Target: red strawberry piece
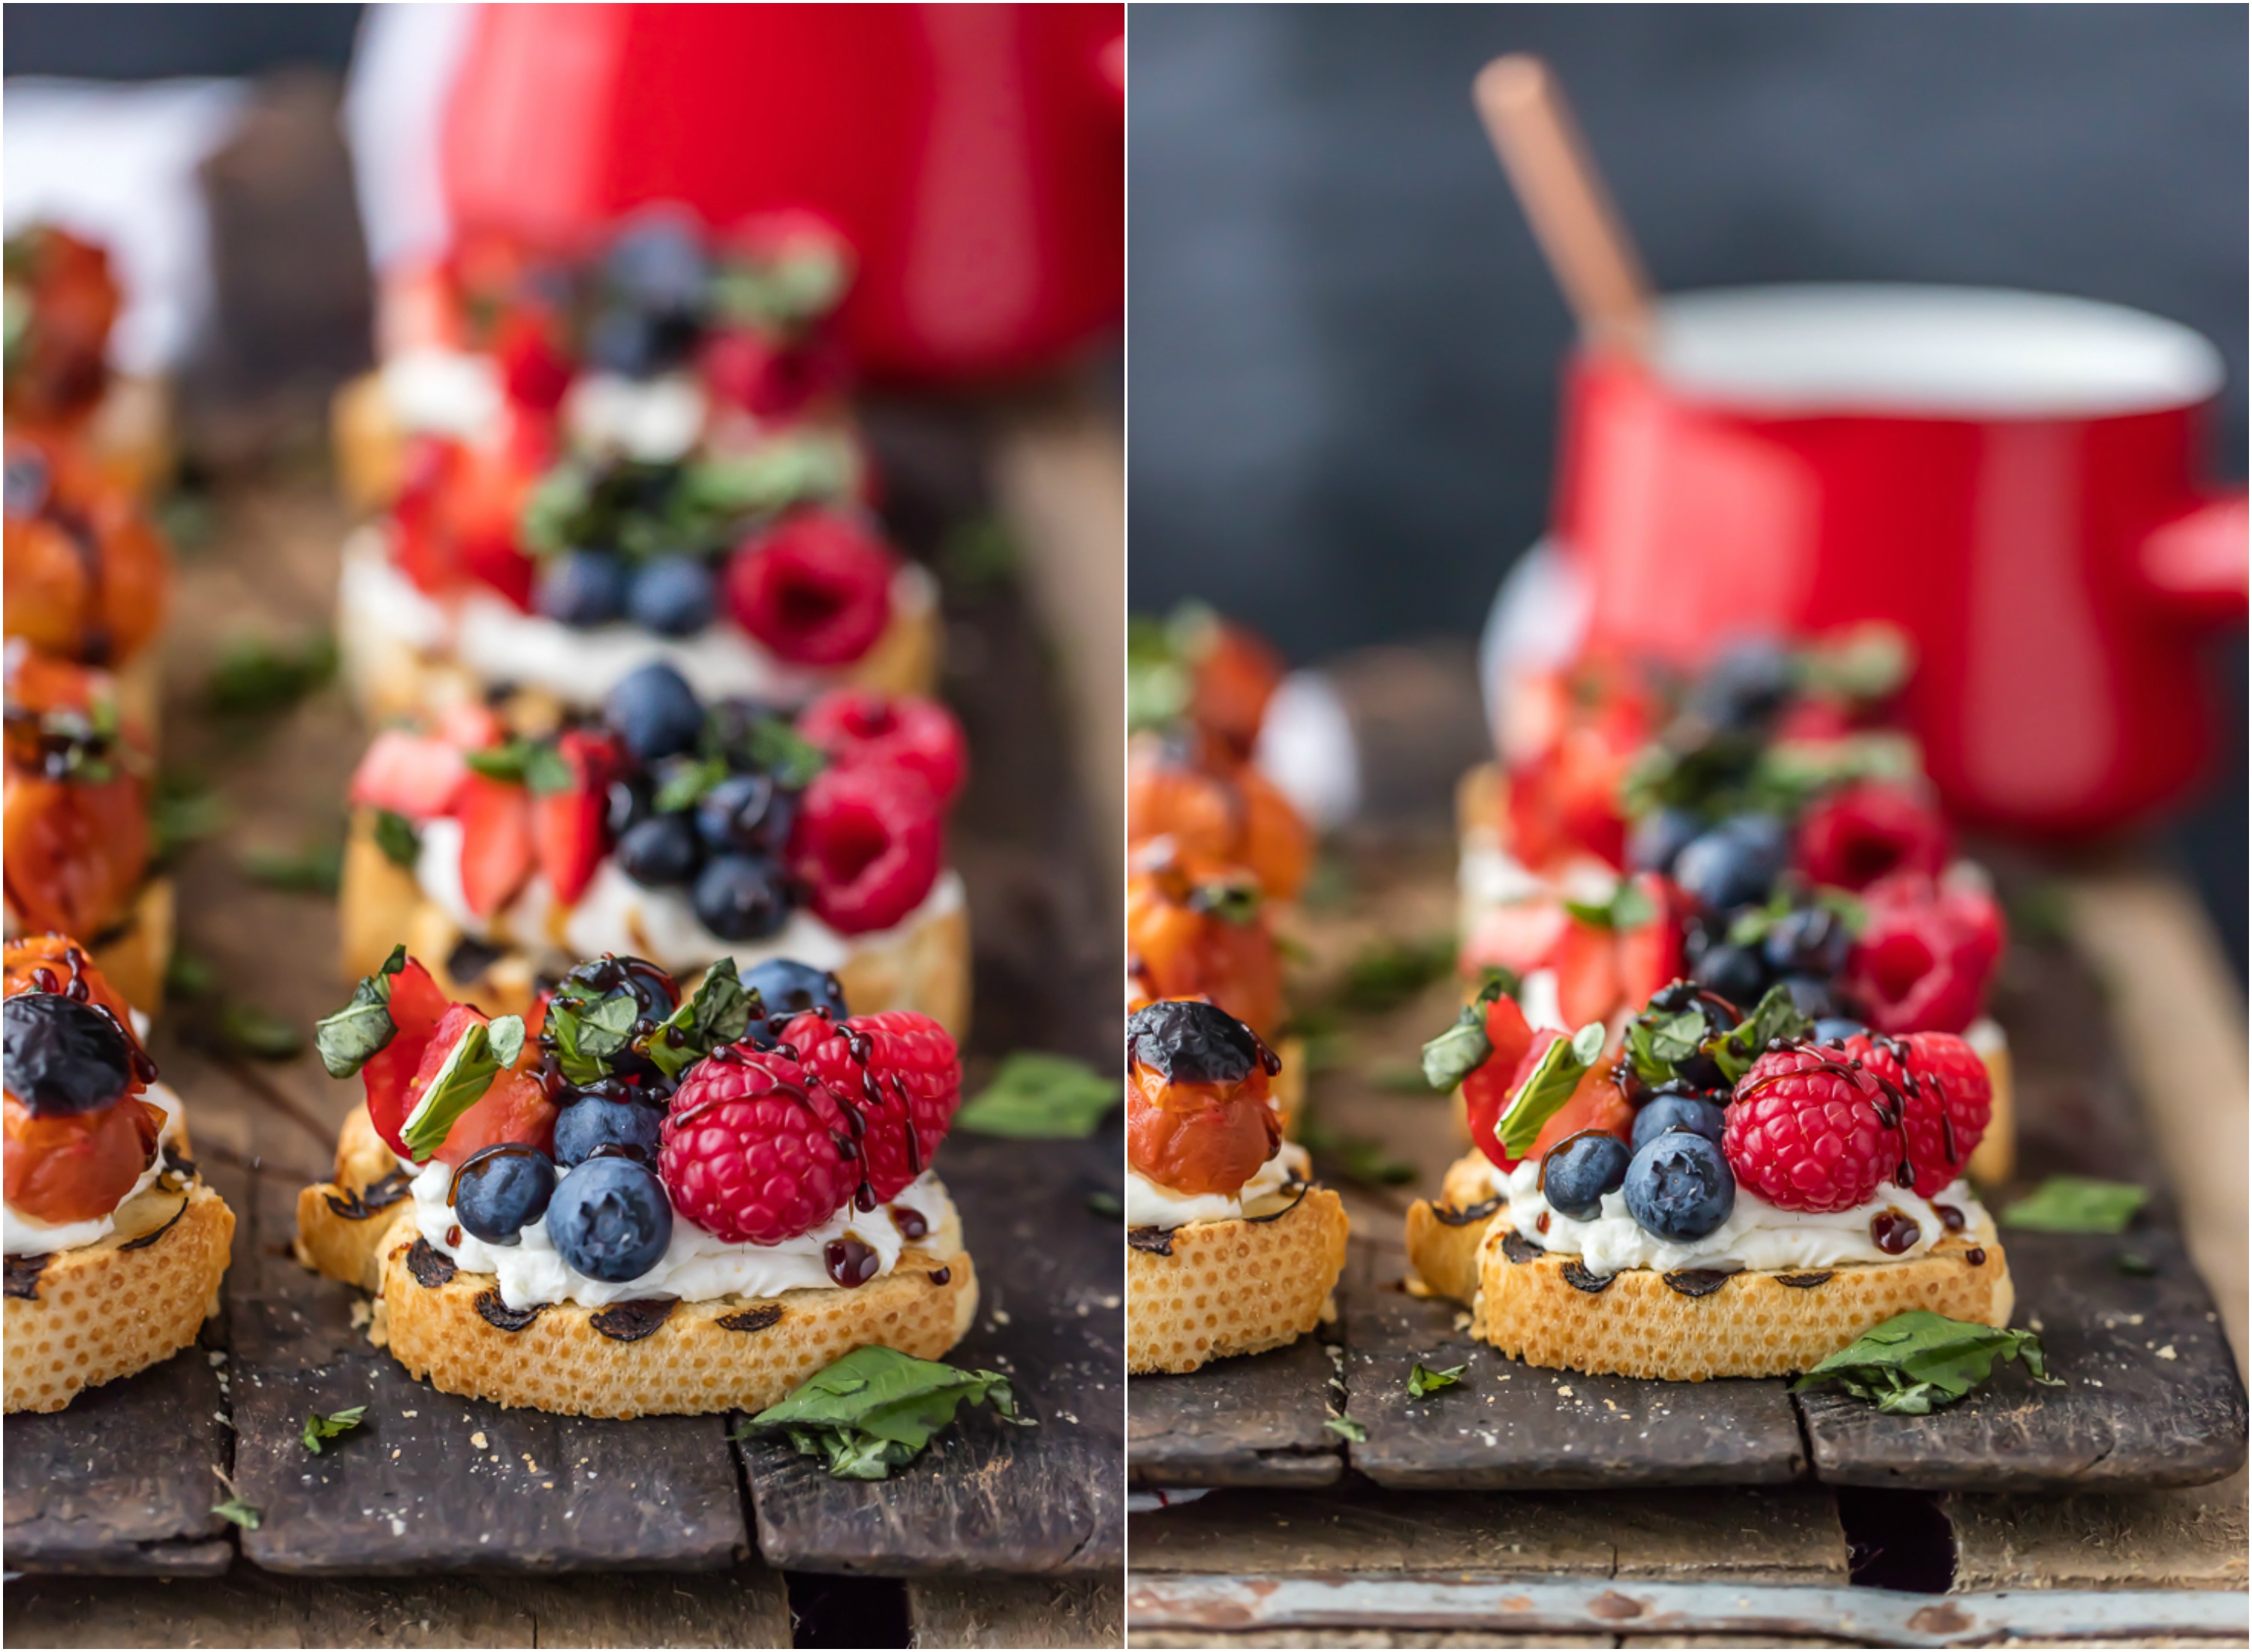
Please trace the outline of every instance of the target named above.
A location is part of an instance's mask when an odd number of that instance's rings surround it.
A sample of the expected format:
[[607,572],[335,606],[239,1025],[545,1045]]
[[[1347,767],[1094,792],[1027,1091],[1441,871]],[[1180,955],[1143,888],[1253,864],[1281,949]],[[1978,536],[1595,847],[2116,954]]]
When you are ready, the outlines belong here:
[[492,349],[499,365],[505,394],[517,406],[545,415],[556,412],[568,390],[573,378],[572,362],[560,343],[559,330],[553,319],[533,309],[518,309],[502,320]]
[[762,536],[747,542],[733,552],[723,574],[723,596],[735,621],[785,662],[809,666],[839,666],[858,660],[872,648],[889,623],[893,557],[881,542],[854,522],[834,512],[809,510],[794,513]]
[[1859,781],[1817,801],[1807,811],[1799,828],[1797,847],[1798,864],[1814,882],[1858,891],[1888,875],[1907,871],[1936,876],[1945,867],[1950,855],[1950,837],[1945,823],[1933,806],[1914,790],[1880,781]]
[[606,848],[607,787],[619,767],[618,750],[606,737],[574,728],[560,735],[556,751],[572,773],[572,783],[561,791],[532,793],[532,830],[539,868],[546,877],[557,899],[566,906],[575,902],[589,883]]
[[400,482],[388,520],[388,553],[391,559],[422,593],[434,596],[444,594],[454,584],[459,573],[450,534],[445,531],[440,515],[446,487],[457,462],[459,445],[434,436],[409,437],[401,456]]
[[830,768],[818,774],[805,792],[789,844],[794,868],[810,889],[813,913],[842,934],[855,934],[888,928],[921,905],[938,878],[943,856],[943,835],[937,804],[920,778],[898,768]]
[[1775,739],[1778,742],[1825,742],[1839,740],[1854,732],[1854,718],[1850,709],[1841,702],[1830,698],[1804,698],[1793,700],[1783,711],[1776,725]]
[[1945,1033],[1915,1032],[1900,1039],[1858,1035],[1845,1041],[1845,1059],[1859,1060],[1866,1070],[1900,1094],[1905,1163],[1912,1169],[1915,1193],[1929,1199],[1958,1178],[1989,1124],[1992,1097],[1991,1077],[1978,1053],[1962,1038]]
[[1559,1011],[1567,1024],[1574,1028],[1607,1018],[1620,1002],[1616,937],[1611,929],[1573,919],[1567,923],[1550,961],[1556,976]]
[[814,702],[798,718],[797,731],[842,768],[887,764],[912,771],[921,778],[942,804],[950,803],[958,794],[966,774],[967,745],[958,723],[946,708],[933,700],[910,696],[891,697],[863,690],[847,689],[831,691]]
[[522,890],[532,872],[536,856],[531,795],[524,786],[471,772],[463,782],[455,812],[463,829],[460,871],[463,897],[471,913],[488,918],[500,911]]
[[2005,941],[2004,924],[1999,906],[1990,893],[1975,886],[1942,883],[1920,872],[1901,872],[1879,881],[1864,892],[1868,918],[1849,958],[1845,982],[1849,993],[1863,1005],[1869,1025],[1880,1032],[1961,1031],[1978,1017],[1986,987]]
[[867,1177],[876,1199],[887,1203],[930,1165],[947,1134],[960,1099],[961,1067],[954,1040],[935,1020],[914,1011],[889,1011],[832,1024],[816,1014],[801,1015],[791,1023],[782,1041],[800,1050],[802,1060],[840,1102],[861,1114]]
[[1617,936],[1620,997],[1624,1003],[1638,1008],[1686,972],[1683,944],[1684,924],[1691,906],[1686,895],[1669,878],[1655,872],[1644,872],[1632,878],[1632,885],[1649,903],[1652,914],[1645,922],[1622,929]]
[[356,768],[347,795],[351,804],[390,810],[419,823],[449,813],[469,773],[458,749],[442,739],[392,728],[378,733]]
[[521,1143],[552,1154],[554,1121],[559,1110],[536,1072],[539,1056],[534,1042],[528,1038],[518,1068],[498,1072],[485,1093],[452,1124],[445,1140],[430,1156],[450,1165],[458,1165],[476,1151],[504,1142]]
[[852,1202],[862,1180],[862,1163],[847,1113],[824,1086],[795,1060],[738,1044],[730,1055],[705,1059],[692,1068],[671,1100],[662,1133],[657,1170],[679,1216],[726,1242],[775,1245],[812,1231]]
[[1590,1131],[1601,1131],[1625,1142],[1630,1140],[1635,1111],[1611,1076],[1609,1063],[1599,1062],[1583,1074],[1569,1100],[1543,1127],[1526,1156],[1533,1160],[1543,1160],[1553,1149],[1574,1136]]
[[1537,1038],[1543,1049],[1557,1037],[1553,1031],[1536,1036],[1515,1000],[1503,996],[1487,1008],[1484,1027],[1494,1053],[1465,1078],[1462,1086],[1472,1140],[1492,1163],[1506,1170],[1517,1163],[1505,1156],[1493,1132],[1515,1090],[1517,1076]]
[[1832,1053],[1795,1048],[1765,1053],[1738,1084],[1727,1110],[1722,1149],[1740,1183],[1781,1209],[1813,1212],[1843,1211],[1867,1202],[1900,1164],[1900,1137],[1879,1109],[1885,1094],[1873,1078],[1846,1070]]
[[361,1077],[372,1121],[380,1136],[398,1152],[406,1151],[399,1135],[411,1107],[407,1089],[443,1019],[454,1007],[421,962],[410,957],[392,978],[388,1010],[395,1029],[393,1038],[362,1065]]
[[[400,1135],[407,1121],[452,1051],[470,1026],[488,1023],[486,1015],[469,1004],[448,1003],[441,1017],[421,1042],[413,1066],[405,1070],[405,1082],[393,1091],[387,1086],[380,1108],[372,1079],[368,1085],[371,1121],[379,1134],[399,1154],[411,1157]],[[380,1055],[390,1055],[399,1049],[406,1036],[403,1029]],[[375,1065],[372,1060],[362,1069],[365,1074]],[[394,978],[393,1000],[396,1006],[398,986]]]
[[463,752],[483,749],[502,744],[506,732],[497,711],[479,701],[457,701],[445,706],[439,713],[435,724],[437,736]]
[[1521,975],[1546,966],[1560,945],[1570,920],[1560,899],[1540,897],[1497,906],[1482,913],[1461,951],[1459,965],[1469,975],[1490,968],[1504,968]]

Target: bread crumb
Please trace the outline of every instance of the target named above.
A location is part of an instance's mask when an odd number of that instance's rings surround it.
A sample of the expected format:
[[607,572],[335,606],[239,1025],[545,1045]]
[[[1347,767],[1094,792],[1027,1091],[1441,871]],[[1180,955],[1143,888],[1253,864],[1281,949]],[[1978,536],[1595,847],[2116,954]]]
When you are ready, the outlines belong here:
[[487,1436],[483,1431],[480,1430],[471,1435],[471,1444],[479,1450],[487,1449],[489,1443]]
[[2170,1343],[2159,1348],[2157,1351],[2158,1357],[2171,1361],[2178,1359],[2178,1356],[2174,1346]]

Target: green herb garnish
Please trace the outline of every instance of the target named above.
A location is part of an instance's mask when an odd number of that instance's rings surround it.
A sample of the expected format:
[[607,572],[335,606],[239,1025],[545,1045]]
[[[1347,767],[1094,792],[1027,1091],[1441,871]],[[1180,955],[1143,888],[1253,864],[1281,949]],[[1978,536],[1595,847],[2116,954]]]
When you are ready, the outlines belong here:
[[668,1079],[719,1048],[742,1038],[754,1016],[764,1014],[764,1004],[756,994],[742,987],[733,958],[723,958],[710,968],[695,992],[636,1046]]
[[1406,1004],[1452,970],[1457,949],[1452,934],[1438,934],[1418,941],[1382,943],[1365,950],[1349,963],[1338,996],[1340,1007],[1358,1013],[1380,1014]]
[[1602,1052],[1605,1033],[1602,1023],[1588,1023],[1569,1038],[1559,1038],[1548,1046],[1533,1072],[1497,1122],[1494,1133],[1508,1158],[1521,1159],[1530,1151],[1545,1125],[1567,1103],[1580,1081]]
[[254,1531],[260,1528],[262,1517],[261,1510],[247,1503],[238,1496],[233,1496],[223,1502],[212,1506],[211,1512],[247,1530]]
[[357,1073],[366,1060],[388,1045],[397,1031],[388,1010],[393,978],[403,969],[407,955],[402,944],[396,947],[378,972],[359,981],[346,1005],[315,1024],[315,1047],[327,1072],[334,1079],[347,1079]]
[[1417,1361],[1412,1366],[1407,1383],[1408,1394],[1414,1399],[1421,1399],[1436,1391],[1458,1385],[1466,1369],[1466,1364],[1435,1370]]
[[550,999],[543,1032],[553,1040],[560,1069],[568,1081],[581,1086],[595,1082],[610,1072],[610,1063],[629,1048],[641,1010],[631,994],[605,994],[587,983],[566,979]]
[[1720,1069],[1731,1086],[1741,1079],[1776,1039],[1802,1038],[1811,1033],[1812,1021],[1798,1010],[1786,986],[1781,983],[1769,988],[1750,1015],[1732,1030],[1707,1039],[1702,1047]]
[[2015,1201],[2002,1211],[2000,1219],[2005,1225],[2032,1231],[2115,1234],[2123,1232],[2150,1197],[2148,1190],[2133,1184],[2069,1176],[2050,1177],[2027,1197]]
[[327,1415],[314,1412],[308,1414],[301,1436],[302,1442],[307,1450],[316,1455],[323,1453],[323,1441],[338,1437],[359,1426],[365,1416],[366,1406],[363,1405],[343,1409]]
[[1004,1058],[984,1089],[963,1105],[955,1120],[956,1128],[977,1134],[1025,1139],[1082,1139],[1090,1135],[1122,1095],[1122,1086],[1081,1060],[1047,1052],[1019,1050]]
[[1958,1401],[1989,1378],[1996,1360],[2022,1359],[2028,1376],[2043,1385],[2062,1385],[2048,1375],[2040,1343],[2033,1333],[1953,1320],[1921,1309],[1901,1314],[1877,1326],[1807,1372],[1792,1388],[1797,1393],[1831,1381],[1887,1413],[1921,1416]]
[[414,1162],[423,1163],[445,1140],[453,1124],[483,1096],[500,1071],[512,1065],[522,1049],[525,1033],[521,1017],[508,1015],[487,1023],[471,1023],[449,1052],[402,1125],[400,1138]]
[[1564,905],[1568,914],[1583,924],[1608,931],[1622,931],[1637,928],[1650,922],[1657,915],[1654,902],[1631,880],[1621,879],[1603,902],[1586,902],[1566,899]]
[[1516,982],[1498,974],[1484,982],[1477,995],[1459,1012],[1454,1024],[1422,1046],[1420,1068],[1429,1089],[1449,1093],[1495,1053],[1485,1027],[1488,1010],[1502,996],[1514,996]]
[[1030,1419],[1019,1418],[1009,1381],[993,1371],[966,1372],[938,1362],[917,1359],[879,1345],[855,1350],[818,1373],[781,1401],[749,1419],[748,1431],[782,1431],[799,1454],[824,1460],[830,1475],[839,1479],[879,1480],[915,1459],[938,1431],[952,1423],[962,1404],[989,1404],[1001,1419],[1030,1426]]
[[788,789],[803,789],[827,767],[827,755],[781,718],[765,718],[754,724],[747,735],[747,754],[755,768],[771,776],[776,785]]
[[285,892],[334,895],[339,887],[344,851],[342,843],[325,840],[296,850],[253,850],[244,852],[238,862],[244,875],[261,885]]
[[391,863],[403,869],[413,869],[419,858],[420,844],[418,829],[405,816],[388,809],[378,809],[373,816],[372,840]]
[[335,673],[338,656],[334,638],[324,632],[295,642],[276,642],[253,637],[239,637],[226,645],[206,687],[206,698],[212,711],[226,717],[253,717],[286,711],[327,684]]
[[1357,1443],[1365,1443],[1367,1438],[1366,1426],[1348,1415],[1341,1414],[1324,1419],[1324,1427],[1345,1440]]

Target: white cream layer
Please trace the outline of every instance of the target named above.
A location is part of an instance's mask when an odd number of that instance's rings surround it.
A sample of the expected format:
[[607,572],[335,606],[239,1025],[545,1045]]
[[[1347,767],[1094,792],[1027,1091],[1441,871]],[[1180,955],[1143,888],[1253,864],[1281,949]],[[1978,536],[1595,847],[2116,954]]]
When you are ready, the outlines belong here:
[[742,971],[768,959],[790,958],[819,970],[839,970],[855,953],[963,907],[966,895],[958,872],[946,868],[919,906],[890,929],[849,936],[839,933],[803,906],[794,908],[781,932],[758,941],[733,941],[717,936],[699,921],[685,888],[643,886],[626,875],[613,857],[603,859],[580,899],[557,921],[552,889],[543,874],[535,874],[513,902],[490,919],[479,918],[468,906],[460,877],[462,829],[458,820],[441,816],[421,825],[415,876],[422,892],[468,935],[525,950],[546,961],[590,959],[609,951],[642,957],[676,975],[699,971],[723,957],[732,957]]
[[1248,1206],[1278,1194],[1289,1182],[1310,1180],[1310,1158],[1305,1148],[1286,1141],[1234,1195],[1180,1193],[1142,1176],[1129,1166],[1125,1181],[1124,1220],[1129,1228],[1154,1227],[1171,1230],[1197,1221],[1220,1221],[1242,1218]]
[[[1932,1204],[1950,1204],[1964,1217],[1964,1235],[1973,1241],[1993,1237],[1991,1221],[1965,1180],[1958,1179],[1929,1202],[1904,1189],[1887,1185],[1868,1203],[1841,1212],[1813,1213],[1782,1210],[1739,1184],[1731,1216],[1717,1229],[1699,1240],[1672,1242],[1643,1229],[1627,1211],[1623,1191],[1604,1194],[1597,1218],[1582,1221],[1553,1210],[1538,1190],[1540,1163],[1527,1160],[1508,1173],[1490,1166],[1492,1190],[1507,1201],[1512,1227],[1544,1251],[1579,1255],[1589,1273],[1606,1275],[1632,1267],[1671,1271],[1695,1268],[1729,1267],[1759,1271],[1906,1261],[1928,1253],[1948,1232]],[[1871,1237],[1870,1220],[1889,1210],[1915,1220],[1919,1230],[1915,1242],[1899,1253],[1882,1251]]]
[[[802,705],[837,680],[837,672],[790,665],[724,618],[690,637],[666,637],[623,621],[581,629],[521,611],[496,593],[473,587],[446,601],[424,593],[386,558],[379,529],[356,531],[345,545],[338,605],[344,626],[393,637],[419,654],[450,656],[480,682],[538,688],[575,707],[595,707],[618,681],[644,664],[659,659],[674,665],[702,699],[747,697],[784,705]],[[890,595],[894,618],[920,621],[936,608],[937,584],[926,568],[904,563],[893,576]]]
[[[0,1206],[0,1253],[10,1255],[48,1254],[97,1243],[115,1231],[115,1210],[102,1217],[66,1224],[46,1224],[30,1218],[10,1205]],[[179,1097],[162,1082],[149,1085],[142,1098],[159,1107],[166,1115],[160,1131],[158,1150],[119,1205],[151,1186],[164,1169],[163,1146],[176,1141],[183,1107]]]
[[[892,1203],[864,1214],[848,1206],[817,1229],[774,1246],[730,1243],[705,1232],[676,1213],[671,1242],[660,1260],[644,1274],[618,1284],[596,1281],[570,1267],[552,1246],[542,1219],[523,1227],[514,1246],[490,1245],[464,1232],[453,1243],[447,1235],[460,1229],[447,1197],[454,1167],[434,1161],[423,1168],[410,1164],[415,1225],[422,1238],[466,1271],[495,1274],[504,1305],[516,1310],[566,1301],[594,1307],[651,1296],[695,1301],[730,1295],[771,1297],[792,1289],[835,1288],[824,1255],[828,1245],[850,1234],[877,1253],[880,1277],[894,1269],[907,1243],[892,1213],[896,1207],[921,1216],[928,1232],[915,1243],[933,1254],[949,1257],[958,1250],[958,1218],[946,1190],[932,1171],[917,1177]],[[559,1186],[573,1171],[560,1167]]]
[[505,409],[505,394],[497,363],[491,357],[434,346],[421,346],[400,352],[384,363],[380,370],[382,392],[394,422],[405,432],[473,440],[495,427]]

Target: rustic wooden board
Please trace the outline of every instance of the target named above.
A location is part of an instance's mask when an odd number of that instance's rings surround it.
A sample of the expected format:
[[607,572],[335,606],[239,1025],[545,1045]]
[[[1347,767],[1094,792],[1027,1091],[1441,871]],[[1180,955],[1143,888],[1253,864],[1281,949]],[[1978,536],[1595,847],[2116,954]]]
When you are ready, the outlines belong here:
[[1088,1209],[1083,1190],[1116,1169],[1120,1138],[1111,1130],[1085,1142],[1021,1142],[957,1135],[944,1148],[941,1166],[958,1204],[979,1272],[981,1304],[975,1327],[948,1359],[963,1369],[993,1369],[1010,1378],[1031,1428],[1004,1423],[984,1408],[968,1409],[914,1464],[879,1482],[840,1482],[778,1440],[743,1442],[761,1555],[782,1568],[903,1576],[986,1569],[1021,1573],[1114,1572],[1123,1560],[1124,1524],[1119,1417],[1122,1357],[1116,1222]]
[[[2198,1484],[2229,1475],[2245,1462],[2246,1399],[2210,1298],[2172,1231],[2158,1228],[2120,1237],[2005,1232],[2019,1302],[2014,1322],[2037,1329],[2063,1388],[2039,1388],[2011,1367],[1961,1403],[1926,1418],[1888,1416],[1852,1398],[1821,1391],[1799,1397],[1816,1474],[1832,1483],[1974,1490],[2055,1492]],[[2110,1259],[2129,1249],[2156,1267],[2151,1278],[2123,1275]]]
[[1338,1393],[1334,1350],[1317,1335],[1267,1353],[1219,1361],[1191,1374],[1134,1376],[1129,1382],[1127,1467],[1130,1480],[1137,1486],[1317,1488],[1335,1483],[1344,1475],[1343,1440],[1325,1426]]
[[[1462,1310],[1450,1301],[1413,1298],[1400,1288],[1396,1260],[1387,1281],[1379,1277],[1380,1260],[1400,1253],[1357,1246],[1345,1329],[1345,1382],[1351,1414],[1368,1435],[1346,1447],[1352,1467],[1382,1486],[1470,1490],[1611,1489],[1646,1486],[1758,1485],[1789,1482],[1805,1472],[1806,1457],[1796,1413],[1783,1383],[1731,1380],[1677,1385],[1538,1369],[1505,1357],[1456,1326]],[[1415,1400],[1407,1392],[1409,1372],[1417,1361],[1434,1370],[1467,1364],[1461,1383]]]
[[[232,1308],[236,1488],[262,1520],[240,1537],[244,1556],[273,1572],[391,1575],[428,1572],[699,1570],[724,1568],[748,1553],[749,1541],[722,1417],[604,1421],[512,1409],[437,1393],[366,1340],[361,1294],[306,1271],[288,1254],[297,1185],[260,1175],[247,1240],[239,1228]],[[366,1405],[364,1426],[312,1456],[300,1437],[308,1413]]]
[[913,1644],[919,1648],[1116,1647],[1123,1642],[1123,1580],[1115,1576],[1087,1579],[997,1578],[919,1581],[907,1587]]

